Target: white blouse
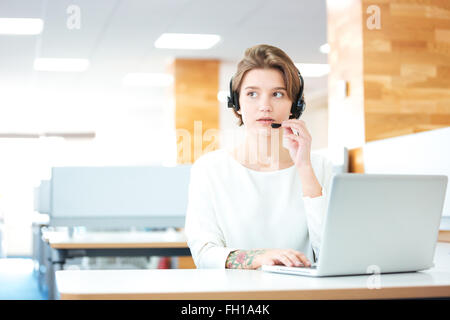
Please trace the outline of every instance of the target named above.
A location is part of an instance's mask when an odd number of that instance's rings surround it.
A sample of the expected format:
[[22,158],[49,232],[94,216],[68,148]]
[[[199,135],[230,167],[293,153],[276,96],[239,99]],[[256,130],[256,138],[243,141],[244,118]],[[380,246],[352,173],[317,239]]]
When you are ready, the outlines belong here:
[[203,155],[196,160],[191,169],[185,227],[185,232],[192,256],[197,268],[225,268],[225,262],[230,252],[234,250],[265,249],[292,249],[302,252],[312,261],[317,261],[322,234],[322,226],[328,203],[328,193],[333,171],[332,163],[326,157],[311,153],[311,161],[315,175],[322,187],[322,196],[312,198],[303,196],[301,180],[297,169],[294,165],[288,168],[274,171],[257,171],[243,166],[225,149],[219,149]]

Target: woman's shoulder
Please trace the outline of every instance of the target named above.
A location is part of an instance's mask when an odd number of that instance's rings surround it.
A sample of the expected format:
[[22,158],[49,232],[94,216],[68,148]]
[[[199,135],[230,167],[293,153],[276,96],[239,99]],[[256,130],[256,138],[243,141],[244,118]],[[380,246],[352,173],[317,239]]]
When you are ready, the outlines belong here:
[[226,163],[227,151],[223,149],[217,149],[203,154],[199,157],[196,160],[193,164],[191,169],[191,173],[195,173],[201,176],[205,179],[216,179],[222,177],[229,171]]

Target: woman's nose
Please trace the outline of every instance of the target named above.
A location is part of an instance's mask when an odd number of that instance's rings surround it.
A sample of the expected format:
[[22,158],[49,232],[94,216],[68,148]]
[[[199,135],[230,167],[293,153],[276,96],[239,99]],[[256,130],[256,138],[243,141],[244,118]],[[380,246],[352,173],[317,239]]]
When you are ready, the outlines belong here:
[[263,105],[262,104],[259,108],[259,111],[262,112],[267,112],[272,111],[272,109],[270,105],[266,104]]
[[262,94],[261,95],[261,102],[263,102],[265,104],[269,105],[271,100],[271,94],[269,93],[264,93]]
[[260,102],[260,108],[259,106],[260,111],[271,111],[271,107],[268,97],[264,97],[264,94]]
[[270,106],[261,106],[259,111],[262,113],[267,113],[271,112],[271,110]]

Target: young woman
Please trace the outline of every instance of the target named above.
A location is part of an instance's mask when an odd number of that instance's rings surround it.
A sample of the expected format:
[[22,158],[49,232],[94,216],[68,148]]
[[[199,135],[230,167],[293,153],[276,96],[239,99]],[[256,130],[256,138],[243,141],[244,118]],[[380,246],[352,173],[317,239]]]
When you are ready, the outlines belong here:
[[[297,119],[300,115],[296,103],[302,90],[299,72],[292,61],[281,49],[267,45],[257,45],[246,50],[244,57],[238,64],[237,72],[232,79],[231,96],[235,93],[235,105],[233,111],[245,129],[244,142],[232,150],[220,149],[204,154],[192,164],[185,230],[189,246],[197,268],[233,268],[256,269],[265,264],[277,264],[308,267],[318,258],[324,216],[327,209],[327,194],[332,175],[332,163],[325,158],[311,153],[311,136],[304,121]],[[272,122],[281,124],[280,128],[272,128]]]

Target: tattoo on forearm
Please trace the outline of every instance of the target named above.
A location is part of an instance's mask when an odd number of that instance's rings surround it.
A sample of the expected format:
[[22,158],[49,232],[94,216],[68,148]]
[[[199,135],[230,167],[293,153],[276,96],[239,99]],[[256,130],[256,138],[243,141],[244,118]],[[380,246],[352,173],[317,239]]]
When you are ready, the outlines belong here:
[[253,261],[255,257],[265,252],[265,250],[260,249],[258,250],[237,250],[230,253],[226,261],[226,267],[230,269],[232,268],[237,269],[252,269],[253,267]]

